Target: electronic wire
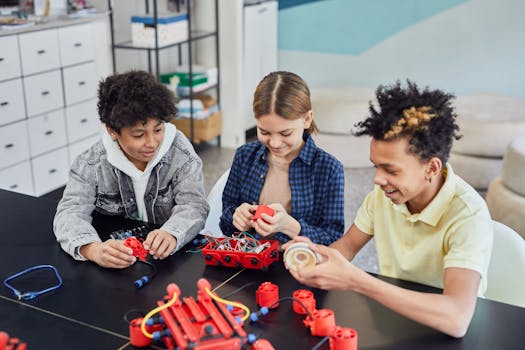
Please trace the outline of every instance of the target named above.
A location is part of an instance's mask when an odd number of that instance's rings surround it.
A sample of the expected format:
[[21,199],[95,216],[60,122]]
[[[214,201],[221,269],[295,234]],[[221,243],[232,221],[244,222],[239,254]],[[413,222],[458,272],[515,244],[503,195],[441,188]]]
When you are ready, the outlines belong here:
[[242,318],[242,322],[246,321],[249,317],[250,315],[250,311],[248,307],[240,303],[236,302],[229,301],[221,298],[216,295],[207,288],[205,290],[208,295],[213,299],[218,302],[236,307],[238,307],[245,311],[245,315]]
[[153,334],[149,333],[146,329],[146,324],[147,320],[151,318],[154,314],[159,312],[169,307],[175,303],[177,301],[178,295],[177,293],[174,293],[172,299],[168,302],[160,306],[155,308],[146,314],[141,323],[141,330],[143,334],[147,337],[151,339],[153,339]]

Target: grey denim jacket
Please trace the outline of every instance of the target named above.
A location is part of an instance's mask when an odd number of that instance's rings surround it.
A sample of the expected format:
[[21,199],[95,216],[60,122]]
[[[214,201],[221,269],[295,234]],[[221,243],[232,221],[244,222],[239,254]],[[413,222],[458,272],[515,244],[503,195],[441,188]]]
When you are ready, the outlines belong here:
[[[106,151],[101,140],[75,159],[71,168],[68,181],[54,219],[54,233],[62,248],[76,260],[87,260],[78,253],[78,248],[89,243],[102,241],[92,225],[92,214],[94,210],[107,215],[118,215],[133,219],[138,215],[132,181],[127,175],[110,164],[107,159]],[[144,197],[149,222],[156,224],[177,238],[176,251],[192,239],[203,228],[209,209],[205,196],[203,185],[202,162],[187,139],[181,132],[177,131],[171,147],[152,170],[146,189]]]

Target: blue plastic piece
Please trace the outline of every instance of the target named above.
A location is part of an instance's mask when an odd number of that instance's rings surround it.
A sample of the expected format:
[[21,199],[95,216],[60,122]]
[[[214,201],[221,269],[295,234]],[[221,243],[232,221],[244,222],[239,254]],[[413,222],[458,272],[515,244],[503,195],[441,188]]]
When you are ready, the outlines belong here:
[[142,276],[142,277],[134,282],[135,286],[139,289],[141,288],[149,282],[149,277],[147,276]]
[[254,343],[257,339],[257,336],[255,334],[251,334],[251,333],[247,335],[247,340],[249,344],[250,344]]

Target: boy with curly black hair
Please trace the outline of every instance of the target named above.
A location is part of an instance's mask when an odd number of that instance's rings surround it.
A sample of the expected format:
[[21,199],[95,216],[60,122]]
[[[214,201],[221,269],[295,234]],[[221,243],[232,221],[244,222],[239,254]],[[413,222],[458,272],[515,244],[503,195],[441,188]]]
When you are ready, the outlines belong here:
[[[462,337],[466,332],[474,311],[478,294],[482,295],[486,288],[486,280],[493,239],[492,222],[485,202],[473,188],[455,174],[447,162],[452,143],[459,130],[451,103],[453,96],[439,90],[419,89],[415,83],[408,81],[407,88],[398,83],[392,86],[380,86],[376,92],[379,109],[370,104],[370,117],[357,124],[357,135],[371,135],[370,158],[376,169],[374,190],[368,194],[358,211],[354,223],[342,238],[327,247],[309,243],[312,249],[322,256],[322,262],[316,266],[299,268],[290,272],[301,283],[324,289],[352,290],[363,294],[407,317],[455,337]],[[376,244],[380,273],[387,276],[425,284],[443,289],[442,294],[411,291],[377,279],[351,264],[351,260],[373,236]]]
[[125,246],[123,241],[111,240],[102,241],[92,224],[93,210],[108,215],[116,215],[157,224],[160,228],[149,232],[143,245],[155,259],[164,259],[191,240],[203,227],[209,210],[203,187],[202,162],[185,136],[168,121],[177,113],[175,96],[151,75],[141,71],[131,71],[126,73],[113,75],[100,82],[98,93],[98,110],[100,118],[105,127],[102,133],[102,139],[78,157],[72,165],[68,182],[54,218],[54,232],[63,249],[77,260],[90,260],[103,267],[124,268],[135,262],[131,249]]

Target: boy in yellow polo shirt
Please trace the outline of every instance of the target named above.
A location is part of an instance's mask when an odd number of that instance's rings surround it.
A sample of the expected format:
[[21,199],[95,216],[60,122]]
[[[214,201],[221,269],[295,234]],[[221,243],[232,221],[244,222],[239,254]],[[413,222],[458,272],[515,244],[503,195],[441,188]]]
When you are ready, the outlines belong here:
[[[453,96],[438,90],[420,89],[409,80],[407,88],[398,83],[392,86],[380,86],[376,92],[379,109],[370,106],[371,117],[357,124],[357,135],[371,135],[370,158],[376,169],[374,190],[369,193],[358,211],[355,221],[343,237],[328,247],[308,243],[322,258],[322,262],[312,267],[300,267],[289,272],[301,283],[323,289],[356,291],[411,319],[455,337],[462,337],[466,332],[474,311],[478,294],[482,295],[486,287],[486,280],[493,239],[492,222],[486,204],[476,191],[454,173],[447,161],[454,137],[459,138],[451,101]],[[372,237],[375,237],[380,273],[384,275],[443,288],[443,294],[418,292],[401,288],[380,280],[357,268],[350,262],[358,252]],[[306,241],[304,237],[294,241]]]

